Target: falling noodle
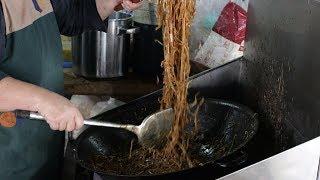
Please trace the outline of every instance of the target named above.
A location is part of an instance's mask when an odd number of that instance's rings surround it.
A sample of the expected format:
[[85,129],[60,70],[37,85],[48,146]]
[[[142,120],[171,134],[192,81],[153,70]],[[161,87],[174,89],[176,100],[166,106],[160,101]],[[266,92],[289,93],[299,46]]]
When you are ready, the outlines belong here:
[[158,0],[158,8],[157,17],[160,28],[162,25],[164,50],[164,60],[162,63],[164,70],[164,80],[163,95],[161,103],[161,109],[172,108],[174,109],[174,122],[171,131],[168,136],[168,141],[164,150],[166,156],[178,159],[180,164],[187,162],[190,167],[192,165],[187,154],[188,144],[188,138],[184,132],[186,125],[190,123],[190,119],[187,115],[189,111],[187,99],[188,78],[190,73],[189,40],[191,23],[195,13],[195,0]]
[[[192,144],[192,137],[196,132],[199,127],[197,123],[197,116],[200,106],[204,100],[194,102],[189,105],[187,99],[188,80],[190,72],[189,41],[191,23],[195,13],[195,0],[157,0],[158,4],[157,19],[158,17],[159,28],[162,26],[163,35],[164,59],[162,63],[164,70],[164,79],[163,96],[161,102],[161,109],[173,108],[174,112],[174,121],[166,143],[164,149],[159,149],[147,148],[133,149],[133,142],[131,142],[129,157],[118,157],[114,158],[97,156],[92,158],[92,164],[95,169],[107,171],[108,173],[137,175],[169,173],[178,171],[195,165],[199,165],[199,160],[188,153],[189,147],[189,139]],[[189,124],[193,125],[193,132],[186,134],[186,127]],[[194,107],[191,112],[190,107]]]

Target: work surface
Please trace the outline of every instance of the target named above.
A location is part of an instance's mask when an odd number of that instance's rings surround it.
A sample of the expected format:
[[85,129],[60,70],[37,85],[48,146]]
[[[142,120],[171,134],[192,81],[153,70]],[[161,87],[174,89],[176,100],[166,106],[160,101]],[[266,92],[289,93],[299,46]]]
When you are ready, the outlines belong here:
[[319,153],[320,145],[320,137],[316,138],[303,144],[293,148],[269,158],[265,160],[243,169],[233,173],[218,180],[253,180],[257,179],[262,180],[284,180],[288,179],[293,180],[320,180],[320,166],[319,162],[320,152]]
[[130,101],[137,98],[148,94],[156,90],[161,88],[161,83],[157,83],[157,78],[147,77],[142,77],[131,73],[126,77],[115,79],[86,79],[82,77],[77,77],[71,72],[64,72],[64,82],[65,94],[68,96],[76,94],[79,95],[89,95],[108,96],[113,97],[126,102]]
[[[151,93],[161,88],[162,84],[156,76],[147,76],[137,75],[133,73],[129,73],[126,77],[114,79],[87,79],[82,77],[78,77],[74,75],[71,69],[65,69],[64,78],[64,83],[65,93],[67,96],[76,95],[88,95],[105,96],[109,96],[118,99],[122,101],[127,102],[131,101],[140,97]],[[191,61],[191,75],[193,75],[208,69],[202,65]]]

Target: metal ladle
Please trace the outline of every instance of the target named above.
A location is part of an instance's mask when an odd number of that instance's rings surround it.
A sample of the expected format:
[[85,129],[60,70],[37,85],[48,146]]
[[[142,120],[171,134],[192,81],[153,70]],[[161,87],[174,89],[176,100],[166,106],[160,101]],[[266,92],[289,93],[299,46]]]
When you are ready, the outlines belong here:
[[[162,145],[166,140],[167,136],[171,129],[173,121],[173,111],[171,108],[156,113],[151,115],[144,119],[142,123],[138,126],[129,124],[120,124],[95,120],[92,119],[84,120],[85,125],[105,127],[125,129],[137,135],[139,143],[144,146],[149,147],[157,147]],[[24,118],[36,120],[45,120],[45,118],[39,114],[34,112],[27,111],[23,111],[19,110],[14,112],[17,118]]]

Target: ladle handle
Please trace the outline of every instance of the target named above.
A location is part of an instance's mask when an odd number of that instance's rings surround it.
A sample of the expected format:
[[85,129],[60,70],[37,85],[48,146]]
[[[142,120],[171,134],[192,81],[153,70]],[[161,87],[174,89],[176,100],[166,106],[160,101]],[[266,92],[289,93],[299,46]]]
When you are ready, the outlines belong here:
[[45,118],[41,115],[37,113],[23,110],[18,110],[14,111],[14,113],[17,119],[18,118],[23,118],[37,120],[45,120]]
[[[105,127],[116,128],[125,129],[134,133],[138,133],[137,132],[138,127],[134,125],[120,124],[108,122],[99,121],[95,120],[87,119],[89,120],[84,120],[84,124],[87,125],[94,126]],[[45,121],[45,118],[41,115],[38,113],[27,111],[22,110],[18,110],[14,112],[17,118],[24,118],[36,120],[40,120]]]
[[134,125],[124,124],[120,124],[108,122],[99,121],[95,120],[84,120],[84,124],[87,125],[95,126],[106,127],[114,128],[125,129],[134,133],[136,133],[136,131],[138,127]]

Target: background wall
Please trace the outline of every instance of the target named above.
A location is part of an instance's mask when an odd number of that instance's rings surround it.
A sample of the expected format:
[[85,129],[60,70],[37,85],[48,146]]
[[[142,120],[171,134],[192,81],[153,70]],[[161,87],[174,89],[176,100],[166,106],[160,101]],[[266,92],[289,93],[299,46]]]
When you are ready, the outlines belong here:
[[265,127],[269,131],[264,132],[274,135],[274,140],[277,145],[277,150],[282,150],[316,137],[320,135],[320,51],[318,43],[320,40],[320,3],[316,0],[254,0],[249,3],[248,15],[249,19],[245,52],[245,56],[246,60],[243,62],[241,80],[243,91],[242,100],[258,112],[262,121],[261,126]]

